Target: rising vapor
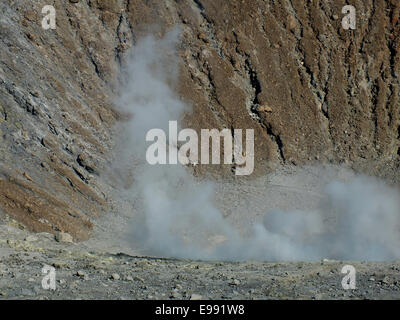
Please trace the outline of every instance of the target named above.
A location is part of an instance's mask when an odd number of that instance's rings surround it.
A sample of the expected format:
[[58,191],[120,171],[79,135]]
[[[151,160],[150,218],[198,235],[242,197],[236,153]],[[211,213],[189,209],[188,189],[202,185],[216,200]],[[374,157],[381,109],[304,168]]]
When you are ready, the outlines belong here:
[[215,185],[210,181],[198,181],[182,165],[148,165],[145,158],[147,145],[145,139],[146,134],[150,129],[159,128],[168,131],[168,122],[181,119],[184,112],[191,110],[173,93],[178,79],[179,59],[176,48],[179,42],[179,30],[172,30],[160,41],[151,36],[141,39],[134,48],[126,66],[127,79],[117,104],[122,110],[133,115],[129,121],[122,124],[124,128],[122,158],[135,164],[133,171],[134,181],[129,191],[139,205],[141,211],[135,215],[133,228],[135,236],[132,241],[144,248],[147,254],[168,257],[200,259],[289,261],[294,260],[316,260],[324,258],[354,260],[392,260],[400,258],[400,201],[399,192],[374,178],[358,176],[349,181],[331,181],[321,193],[321,199],[314,210],[285,210],[271,207],[262,220],[254,224],[251,232],[243,233],[226,220],[214,203]]

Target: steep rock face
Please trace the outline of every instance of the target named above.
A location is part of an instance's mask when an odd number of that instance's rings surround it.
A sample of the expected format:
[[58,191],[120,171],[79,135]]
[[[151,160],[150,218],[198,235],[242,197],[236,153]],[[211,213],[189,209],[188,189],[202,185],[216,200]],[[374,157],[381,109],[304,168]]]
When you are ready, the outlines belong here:
[[[120,117],[112,105],[113,98],[118,92],[117,79],[126,52],[144,35],[152,33],[159,37],[176,24],[182,28],[181,63],[179,95],[194,108],[185,118],[186,126],[194,128],[238,128],[255,130],[255,175],[262,174],[280,164],[302,164],[316,162],[346,163],[357,169],[399,182],[400,139],[399,68],[400,3],[396,0],[352,1],[357,10],[357,25],[355,30],[344,30],[341,25],[343,1],[267,1],[255,0],[237,1],[193,0],[183,1],[105,0],[55,1],[57,27],[54,31],[41,28],[42,10],[47,1],[7,0],[0,3],[0,210],[35,231],[62,231],[71,233],[78,240],[87,239],[92,226],[90,220],[110,207],[110,190],[115,186],[101,174],[109,164],[115,125]],[[207,172],[227,176],[232,175],[230,166],[196,166],[197,175]]]
[[95,216],[107,206],[107,198],[99,182],[101,169],[110,146],[110,128],[115,121],[115,115],[109,104],[110,87],[104,79],[111,80],[115,72],[114,51],[116,44],[115,34],[105,28],[98,15],[87,6],[84,10],[68,2],[59,2],[57,6],[57,30],[44,30],[41,26],[43,1],[3,1],[0,6],[1,15],[0,120],[1,139],[0,204],[5,213],[18,220],[33,230],[53,232],[59,230],[72,233],[76,239],[87,239],[91,225],[90,218]]
[[[221,126],[261,128],[262,132],[258,134],[258,157],[275,161],[298,164],[316,160],[350,164],[356,167],[382,174],[385,166],[398,168],[399,152],[399,52],[399,1],[355,1],[353,5],[357,8],[357,30],[344,30],[341,25],[341,9],[345,1],[335,1],[334,5],[328,5],[322,1],[311,1],[305,6],[303,1],[256,1],[218,2],[217,1],[195,1],[197,16],[187,20],[191,30],[196,30],[198,40],[194,41],[199,48],[198,68],[190,69],[190,60],[187,64],[193,78],[202,73],[208,77],[197,77],[203,88],[211,87],[212,99],[206,98],[201,110],[213,107],[219,117]],[[211,52],[207,58],[203,53],[204,49]],[[183,10],[182,16],[191,16]],[[204,84],[200,82],[204,79],[209,80]],[[261,166],[262,160],[255,163]]]

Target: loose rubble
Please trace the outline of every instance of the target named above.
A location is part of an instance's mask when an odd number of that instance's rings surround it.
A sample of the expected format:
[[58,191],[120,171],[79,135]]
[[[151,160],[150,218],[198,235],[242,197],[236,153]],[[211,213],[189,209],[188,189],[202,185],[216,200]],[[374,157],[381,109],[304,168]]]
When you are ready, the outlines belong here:
[[[0,299],[169,299],[173,300],[234,299],[400,299],[400,262],[389,262],[377,263],[332,261],[280,263],[264,262],[208,262],[131,256],[126,254],[112,254],[87,246],[84,242],[79,246],[72,243],[58,242],[47,233],[40,233],[33,236],[27,232],[7,225],[0,225]],[[343,290],[341,283],[344,276],[340,271],[345,264],[353,264],[357,271],[356,290]],[[56,290],[45,290],[42,286],[43,275],[42,268],[46,265],[53,267],[55,272]],[[38,239],[32,242],[33,237]]]

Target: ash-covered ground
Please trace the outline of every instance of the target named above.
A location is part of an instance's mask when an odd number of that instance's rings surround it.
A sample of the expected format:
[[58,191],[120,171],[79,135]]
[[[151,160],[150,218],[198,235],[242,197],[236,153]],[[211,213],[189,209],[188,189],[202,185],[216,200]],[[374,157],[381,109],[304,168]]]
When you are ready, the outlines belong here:
[[[138,257],[122,254],[109,253],[83,244],[74,244],[60,243],[54,240],[54,236],[46,233],[32,234],[7,225],[0,225],[0,251],[1,255],[0,270],[0,299],[400,299],[400,262],[383,262],[379,263],[331,261],[279,263],[263,262],[236,262],[232,263]],[[356,290],[344,290],[341,283],[345,274],[340,273],[345,264],[352,264],[356,269]],[[41,270],[45,264],[55,268],[56,276],[56,290],[46,290],[41,286],[44,275]]]
[[[400,299],[400,262],[382,262],[342,261],[324,258],[310,262],[248,261],[236,262],[215,260],[211,261],[152,257],[146,254],[146,250],[138,243],[133,242],[134,237],[128,232],[134,223],[134,215],[109,214],[98,220],[93,239],[78,243],[68,243],[68,238],[57,241],[53,235],[46,233],[30,233],[14,220],[9,220],[0,226],[0,275],[0,299],[7,299]],[[241,223],[241,216],[232,213],[233,209],[254,213],[248,220],[254,223],[260,220],[260,213],[284,201],[287,210],[302,209],[312,209],[318,206],[321,196],[321,186],[326,183],[315,168],[300,170],[287,168],[261,180],[229,185],[226,181],[217,184],[215,203],[233,226],[246,232],[246,226]],[[356,271],[356,289],[344,290],[342,280],[347,275],[341,272],[344,265],[353,265]],[[43,274],[42,269],[47,264],[55,269],[56,290],[47,290],[42,287]],[[350,179],[352,175],[348,170],[336,168],[325,168],[324,172],[330,171],[335,177]],[[249,195],[246,199],[237,197],[237,193],[242,194],[246,189]],[[264,188],[268,181],[269,191]],[[265,251],[270,246],[266,242]],[[115,208],[118,213],[122,208]],[[331,175],[323,175],[328,179]]]

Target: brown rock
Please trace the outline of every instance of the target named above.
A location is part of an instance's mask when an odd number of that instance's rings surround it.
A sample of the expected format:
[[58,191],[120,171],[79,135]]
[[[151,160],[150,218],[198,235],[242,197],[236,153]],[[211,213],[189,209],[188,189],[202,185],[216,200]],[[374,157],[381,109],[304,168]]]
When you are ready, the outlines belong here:
[[288,19],[288,27],[290,31],[291,31],[295,30],[298,26],[298,24],[294,16],[290,15]]
[[209,41],[205,33],[200,33],[198,36],[198,38],[206,43],[210,42]]
[[258,109],[258,111],[262,112],[266,112],[270,113],[274,110],[272,108],[266,105],[262,105],[264,106],[260,106]]
[[26,179],[32,182],[33,181],[31,177],[25,172],[24,171],[23,175]]

